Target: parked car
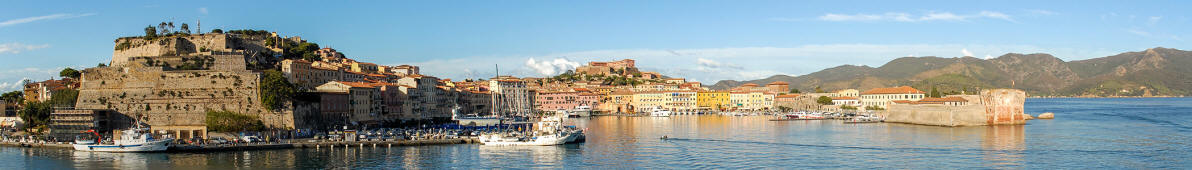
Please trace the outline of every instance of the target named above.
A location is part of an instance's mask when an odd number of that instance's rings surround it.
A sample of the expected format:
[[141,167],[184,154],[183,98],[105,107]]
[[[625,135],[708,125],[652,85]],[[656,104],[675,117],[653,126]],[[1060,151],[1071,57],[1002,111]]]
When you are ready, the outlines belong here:
[[227,144],[231,142],[221,137],[215,137],[213,138],[208,139],[208,143],[213,144]]
[[250,135],[245,135],[247,136],[241,136],[241,138],[240,138],[242,141],[247,143],[260,142],[262,141],[259,137]]

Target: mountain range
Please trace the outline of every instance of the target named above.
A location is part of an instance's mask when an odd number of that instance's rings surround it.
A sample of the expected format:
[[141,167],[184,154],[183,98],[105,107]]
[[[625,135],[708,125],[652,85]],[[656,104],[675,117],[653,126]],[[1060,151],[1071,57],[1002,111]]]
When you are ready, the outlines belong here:
[[936,57],[904,57],[895,59],[879,67],[843,65],[799,76],[776,75],[763,79],[744,81],[726,80],[720,81],[710,87],[714,89],[727,89],[748,83],[753,83],[762,85],[777,81],[788,82],[792,88],[805,92],[818,88],[829,91],[840,89],[857,89],[862,91],[873,88],[908,85],[926,91],[934,88],[946,94],[969,93],[989,88],[1013,88],[1025,90],[1032,96],[1081,96],[1086,97],[1103,96],[1182,96],[1192,94],[1192,52],[1168,48],[1159,47],[1136,52],[1128,52],[1110,56],[1083,60],[1065,61],[1051,55],[1042,53],[1028,54],[1009,53],[992,59],[982,59],[971,57],[946,58]]

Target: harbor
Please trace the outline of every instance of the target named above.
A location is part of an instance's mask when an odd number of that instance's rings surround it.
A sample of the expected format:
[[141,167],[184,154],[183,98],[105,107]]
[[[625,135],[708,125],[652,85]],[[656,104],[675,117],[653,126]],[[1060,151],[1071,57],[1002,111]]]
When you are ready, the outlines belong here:
[[[870,123],[846,124],[844,120],[768,121],[772,116],[681,115],[666,117],[595,116],[588,118],[573,118],[577,127],[588,129],[587,142],[552,146],[488,146],[462,139],[430,143],[431,140],[398,141],[391,147],[381,141],[340,142],[336,141],[311,142],[307,139],[291,140],[286,149],[272,149],[229,151],[205,151],[201,154],[177,153],[106,153],[73,151],[64,147],[40,146],[24,147],[0,147],[0,155],[29,155],[33,158],[69,162],[74,165],[107,168],[177,168],[181,166],[204,169],[227,169],[242,167],[290,169],[421,167],[515,168],[519,167],[570,168],[732,169],[779,168],[795,160],[807,167],[872,168],[930,168],[935,167],[1021,169],[1052,167],[1087,168],[1129,168],[1106,160],[1120,160],[1135,168],[1182,169],[1192,158],[1180,153],[1192,151],[1182,142],[1190,139],[1185,135],[1156,135],[1179,132],[1180,127],[1147,123],[1153,120],[1127,117],[1132,114],[1186,124],[1188,116],[1184,110],[1192,106],[1188,99],[1169,98],[1165,99],[1028,99],[1026,112],[1034,114],[1049,112],[1072,118],[1031,121],[1024,125],[947,127],[894,123]],[[0,169],[11,169],[15,167],[52,168],[47,165],[31,165],[18,160],[19,164],[0,165]],[[1122,113],[1120,108],[1137,108],[1165,102],[1162,106]],[[1163,144],[1143,145],[1132,141],[1157,141]],[[930,158],[948,161],[910,161]]]

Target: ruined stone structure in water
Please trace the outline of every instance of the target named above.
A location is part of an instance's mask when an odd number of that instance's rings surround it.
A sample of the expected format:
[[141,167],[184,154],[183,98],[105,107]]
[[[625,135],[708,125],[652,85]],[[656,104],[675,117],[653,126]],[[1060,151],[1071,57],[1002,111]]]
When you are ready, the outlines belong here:
[[887,122],[945,126],[969,126],[992,125],[1025,124],[1027,118],[1023,116],[1023,108],[1026,95],[1024,91],[1015,89],[991,89],[981,91],[979,95],[951,95],[941,98],[925,98],[919,101],[895,101],[890,104],[888,109],[884,114]]

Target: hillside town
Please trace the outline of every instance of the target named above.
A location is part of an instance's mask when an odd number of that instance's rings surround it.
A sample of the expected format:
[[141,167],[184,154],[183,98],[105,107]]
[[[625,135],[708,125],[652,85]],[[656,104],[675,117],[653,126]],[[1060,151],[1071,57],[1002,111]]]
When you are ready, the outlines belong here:
[[[322,48],[297,36],[285,37],[274,32],[239,30],[226,32],[214,30],[205,34],[148,34],[143,37],[128,37],[117,39],[111,62],[82,70],[64,69],[63,78],[26,83],[24,90],[5,95],[4,126],[65,139],[91,129],[107,131],[143,124],[183,139],[208,137],[208,131],[279,130],[325,130],[351,128],[403,127],[458,123],[456,117],[525,117],[549,113],[589,111],[594,115],[642,115],[661,110],[681,114],[713,114],[725,112],[748,112],[757,113],[802,111],[861,112],[882,111],[896,104],[931,105],[964,105],[975,97],[942,96],[906,86],[868,89],[817,89],[802,92],[781,81],[764,84],[749,83],[728,89],[710,89],[701,83],[639,69],[635,60],[593,61],[558,75],[547,77],[520,77],[497,75],[487,79],[451,80],[421,73],[418,65],[383,65],[355,60],[332,48]],[[237,119],[211,116],[225,112],[244,117]],[[229,121],[247,121],[247,123],[227,125]],[[51,103],[47,107],[36,103]]]

